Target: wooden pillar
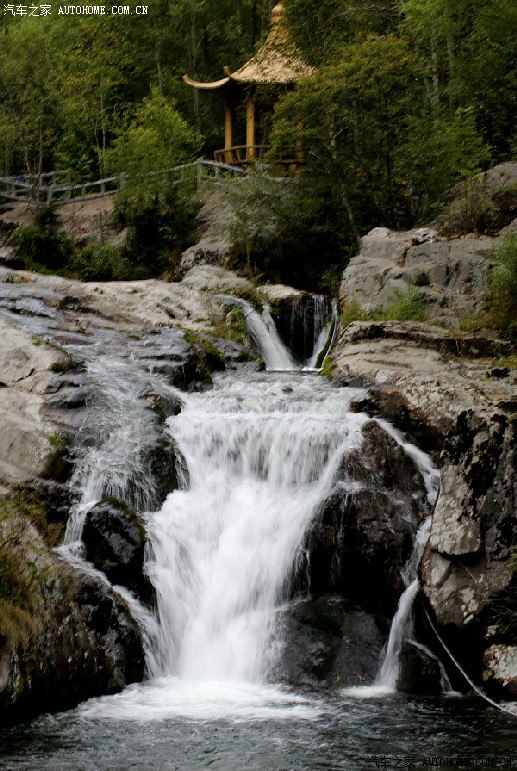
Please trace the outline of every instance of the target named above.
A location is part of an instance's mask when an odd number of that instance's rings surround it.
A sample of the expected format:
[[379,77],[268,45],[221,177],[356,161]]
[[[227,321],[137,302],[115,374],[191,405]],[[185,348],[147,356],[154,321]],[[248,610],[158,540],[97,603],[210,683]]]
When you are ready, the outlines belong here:
[[229,150],[233,145],[233,136],[232,113],[232,109],[230,101],[229,102],[228,97],[225,101],[225,150]]
[[248,96],[246,103],[246,144],[247,148],[246,159],[251,160],[255,158],[256,132],[256,116],[255,103],[252,97]]

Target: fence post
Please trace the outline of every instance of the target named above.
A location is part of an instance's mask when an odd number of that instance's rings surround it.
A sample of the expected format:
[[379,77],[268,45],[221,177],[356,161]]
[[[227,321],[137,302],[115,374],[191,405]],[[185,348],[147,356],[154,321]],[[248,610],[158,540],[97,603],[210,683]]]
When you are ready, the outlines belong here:
[[203,174],[203,166],[202,161],[199,160],[197,163],[197,167],[196,180],[197,191],[199,191],[201,187]]

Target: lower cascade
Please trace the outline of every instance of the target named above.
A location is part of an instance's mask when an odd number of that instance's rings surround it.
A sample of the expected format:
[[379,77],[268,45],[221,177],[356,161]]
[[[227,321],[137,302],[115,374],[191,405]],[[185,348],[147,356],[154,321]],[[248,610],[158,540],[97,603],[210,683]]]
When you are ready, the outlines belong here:
[[[316,346],[302,371],[280,337],[267,304],[261,315],[243,300],[224,296],[224,301],[243,310],[250,334],[269,371],[257,373],[252,366],[216,375],[212,390],[187,394],[168,389],[182,401],[181,411],[167,419],[167,462],[179,485],[156,511],[151,509],[156,492],[142,459],[156,441],[156,428],[143,396],[149,389],[149,376],[137,376],[130,363],[93,353],[88,364],[93,390],[105,410],[96,411],[94,398],[91,423],[84,426],[84,448],[79,452],[74,481],[83,494],[70,521],[62,551],[79,565],[83,551],[80,537],[87,513],[100,499],[115,495],[128,501],[143,514],[147,536],[145,570],[155,591],[156,613],[148,611],[126,589],[118,588],[142,627],[149,679],[144,685],[131,687],[119,695],[89,702],[80,709],[86,715],[150,719],[176,715],[197,717],[233,715],[260,718],[267,714],[313,718],[319,711],[294,691],[275,685],[284,645],[277,620],[299,593],[297,567],[307,550],[308,533],[337,483],[346,497],[362,487],[352,474],[340,472],[348,457],[361,455],[365,426],[372,422],[366,414],[349,409],[352,401],[366,394],[359,389],[337,389],[310,371],[332,332],[332,318],[322,312],[323,302],[315,302],[314,328],[308,331]],[[428,522],[421,526],[402,576],[405,587],[374,685],[345,689],[344,695],[377,695],[396,691],[402,645],[411,635],[412,604],[418,591],[417,568],[428,531]],[[411,460],[430,501],[435,498],[439,478],[428,457],[408,443],[388,424],[378,420],[379,427]]]
[[347,399],[326,384],[298,377],[287,380],[261,375],[235,381],[232,376],[220,378],[212,392],[188,397],[182,413],[170,421],[170,430],[189,467],[189,488],[171,494],[158,514],[149,515],[148,526],[154,555],[148,566],[156,589],[162,631],[160,637],[160,674],[175,674],[193,679],[215,679],[260,682],[266,677],[270,651],[268,647],[277,606],[287,597],[290,573],[309,522],[330,488],[337,466],[346,452],[361,445],[361,427],[367,417],[349,413]]

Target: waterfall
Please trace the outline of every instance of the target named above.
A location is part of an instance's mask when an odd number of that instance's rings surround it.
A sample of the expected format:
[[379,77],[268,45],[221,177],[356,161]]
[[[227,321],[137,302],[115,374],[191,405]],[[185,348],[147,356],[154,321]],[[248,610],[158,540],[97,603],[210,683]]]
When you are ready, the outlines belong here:
[[305,533],[320,503],[328,494],[343,455],[362,445],[361,429],[368,417],[348,412],[348,398],[324,381],[291,375],[288,381],[257,374],[246,379],[218,376],[212,393],[186,395],[183,412],[169,421],[170,430],[189,467],[189,488],[171,493],[160,512],[150,515],[147,523],[153,555],[148,568],[156,590],[161,628],[158,675],[176,674],[185,680],[260,682],[266,677],[271,652],[268,648],[278,604],[285,600],[286,584]]
[[[419,527],[410,557],[402,571],[402,578],[406,588],[399,599],[397,610],[392,620],[388,639],[376,679],[373,685],[348,688],[343,691],[348,695],[363,697],[374,697],[396,692],[400,671],[400,658],[403,646],[406,641],[413,641],[413,606],[420,589],[418,575],[418,569],[425,546],[428,540],[431,526],[431,517],[427,517]],[[414,461],[426,485],[427,497],[430,505],[434,505],[439,491],[440,475],[427,455],[410,443],[406,442],[402,434],[386,421],[379,419],[377,421],[382,427],[404,450]],[[440,664],[443,691],[450,690],[450,683],[442,665]]]
[[389,693],[396,692],[400,669],[400,656],[404,642],[412,637],[412,612],[413,604],[419,590],[419,583],[417,575],[418,567],[425,545],[429,537],[431,521],[428,517],[420,527],[415,542],[412,554],[403,574],[407,584],[406,588],[399,600],[397,611],[392,621],[390,632],[383,660],[374,686]]
[[250,337],[261,355],[268,370],[292,370],[297,369],[291,354],[282,341],[271,316],[269,305],[265,303],[262,316],[245,300],[228,295],[219,295],[215,298],[228,305],[232,305],[242,310]]

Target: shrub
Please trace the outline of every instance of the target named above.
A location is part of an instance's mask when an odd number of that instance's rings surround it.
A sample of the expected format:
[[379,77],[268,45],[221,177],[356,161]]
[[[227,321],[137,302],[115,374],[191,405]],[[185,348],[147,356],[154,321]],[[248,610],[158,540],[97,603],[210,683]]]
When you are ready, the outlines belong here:
[[66,271],[85,281],[96,281],[129,280],[136,278],[134,266],[120,254],[120,250],[111,243],[91,244],[75,252],[68,264]]
[[271,177],[267,167],[258,167],[244,178],[226,180],[224,191],[232,214],[227,222],[226,229],[237,251],[236,255],[240,268],[244,262],[254,277],[287,283],[300,288],[310,290],[328,288],[336,273],[342,273],[349,257],[349,239],[335,201],[327,190],[318,187],[318,180],[303,174],[296,183],[291,178],[283,179]]
[[354,301],[345,307],[341,315],[341,324],[345,328],[355,321],[387,321],[391,320],[402,321],[424,321],[427,315],[425,301],[416,287],[409,287],[407,291],[395,290],[384,307],[369,309],[364,308]]
[[15,229],[11,237],[12,241],[18,248],[18,255],[23,261],[26,268],[41,271],[62,269],[67,263],[74,251],[74,240],[70,235],[59,230],[57,214],[54,207],[50,205],[45,205],[38,208],[31,224],[24,224]]
[[127,193],[118,194],[114,218],[118,224],[127,228],[126,243],[122,255],[134,269],[138,269],[140,279],[158,275],[169,267],[173,269],[182,251],[192,243],[196,227],[196,217],[200,203],[195,199],[190,190],[171,185],[152,197],[144,201]]
[[493,251],[491,255],[496,264],[491,272],[489,281],[491,294],[488,304],[489,315],[495,325],[503,335],[512,339],[517,339],[517,234],[509,234],[503,239],[499,248]]

